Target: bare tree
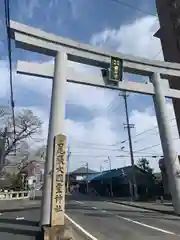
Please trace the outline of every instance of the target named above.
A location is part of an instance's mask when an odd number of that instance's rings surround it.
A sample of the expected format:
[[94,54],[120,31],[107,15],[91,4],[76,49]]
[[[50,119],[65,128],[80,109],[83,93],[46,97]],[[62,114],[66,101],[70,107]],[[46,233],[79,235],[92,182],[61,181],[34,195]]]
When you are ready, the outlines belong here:
[[[15,148],[17,153],[17,154],[23,151],[25,153],[23,154],[28,153],[29,148],[28,143],[29,140],[34,140],[32,139],[41,133],[42,122],[38,116],[34,115],[33,111],[32,111],[28,109],[23,109],[22,111],[16,112],[15,117],[15,124],[16,124],[15,128],[15,132],[14,134],[14,129],[12,123],[12,118],[8,116],[4,115],[0,116],[0,118],[4,118],[5,122],[5,123],[8,128],[5,145],[5,148],[4,157],[6,157],[14,152]],[[0,128],[0,136],[3,136],[4,130],[4,128]]]
[[36,148],[35,155],[35,156],[39,156],[40,157],[45,158],[46,152],[46,145],[41,145],[37,150]]
[[145,158],[142,157],[142,158],[138,160],[137,166],[143,170],[147,172],[152,173],[153,171],[153,170],[150,166],[149,161]]

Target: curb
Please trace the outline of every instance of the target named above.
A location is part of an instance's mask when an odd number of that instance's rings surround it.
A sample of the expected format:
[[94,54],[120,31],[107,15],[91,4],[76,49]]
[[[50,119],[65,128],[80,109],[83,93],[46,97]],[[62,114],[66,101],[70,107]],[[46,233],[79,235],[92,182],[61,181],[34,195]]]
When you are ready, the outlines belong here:
[[175,213],[172,211],[161,210],[148,207],[140,206],[139,206],[135,204],[131,204],[114,201],[108,201],[111,202],[122,205],[133,207],[140,209],[148,210],[158,212],[164,214],[171,215],[180,216],[180,215]]

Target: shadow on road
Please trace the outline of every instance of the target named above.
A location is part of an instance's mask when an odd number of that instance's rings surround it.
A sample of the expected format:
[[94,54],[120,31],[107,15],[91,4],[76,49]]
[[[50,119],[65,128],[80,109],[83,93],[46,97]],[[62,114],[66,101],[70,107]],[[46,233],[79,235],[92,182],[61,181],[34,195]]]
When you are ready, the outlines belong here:
[[41,206],[33,205],[35,206],[31,206],[27,207],[29,206],[16,208],[10,209],[1,209],[0,212],[3,213],[9,212],[22,211],[33,210],[41,208],[39,207]]
[[23,220],[19,220],[4,218],[2,219],[1,217],[0,222],[0,239],[4,239],[8,240],[10,239],[9,235],[11,235],[11,238],[16,237],[20,240],[32,239],[33,240],[41,240],[41,230],[39,226],[39,222],[35,221]]
[[40,240],[37,238],[40,234],[40,229],[38,230],[36,230],[22,229],[7,227],[0,227],[0,232],[13,233],[11,234],[19,235],[32,236],[36,237],[34,239]]
[[10,219],[6,218],[0,218],[0,223],[16,224],[20,225],[35,226],[39,226],[39,222],[37,221],[23,220]]

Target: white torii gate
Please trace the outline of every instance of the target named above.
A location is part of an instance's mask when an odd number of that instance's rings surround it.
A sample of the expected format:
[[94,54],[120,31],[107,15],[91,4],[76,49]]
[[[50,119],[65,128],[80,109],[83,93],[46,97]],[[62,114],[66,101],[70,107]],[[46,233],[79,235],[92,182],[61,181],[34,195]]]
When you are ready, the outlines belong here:
[[[151,95],[153,96],[158,125],[159,126],[161,142],[165,158],[165,162],[167,169],[174,208],[176,213],[180,214],[180,178],[176,178],[176,173],[180,168],[179,162],[173,144],[173,140],[171,130],[169,125],[166,107],[165,97],[172,98],[180,98],[180,91],[163,86],[161,77],[166,79],[170,76],[180,76],[180,64],[157,61],[151,61],[146,59],[120,54],[122,53],[104,51],[88,45],[48,33],[44,31],[12,21],[10,23],[11,36],[15,41],[16,47],[36,52],[55,57],[55,65],[45,64],[40,64],[18,61],[17,68],[17,73],[53,79],[53,81],[49,127],[47,151],[47,157],[45,167],[45,173],[41,224],[46,225],[50,224],[51,189],[51,177],[50,173],[52,169],[53,161],[53,142],[56,135],[64,132],[65,103],[66,81],[100,87],[134,92]],[[73,69],[67,66],[68,60],[102,68],[107,70],[110,65],[112,57],[123,60],[123,71],[140,75],[149,76],[150,82],[142,83],[124,81],[114,82],[109,80],[107,76],[90,75],[85,73],[78,73]]]

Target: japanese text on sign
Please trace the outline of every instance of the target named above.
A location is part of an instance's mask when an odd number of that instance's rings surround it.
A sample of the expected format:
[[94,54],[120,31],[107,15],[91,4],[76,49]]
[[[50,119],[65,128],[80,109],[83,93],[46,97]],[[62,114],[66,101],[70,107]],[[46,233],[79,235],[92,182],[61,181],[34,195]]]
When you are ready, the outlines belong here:
[[62,134],[55,136],[54,147],[54,152],[53,156],[54,161],[53,168],[53,173],[52,177],[53,177],[52,185],[52,189],[53,189],[52,193],[51,218],[51,226],[59,225],[63,225],[64,223],[64,210],[65,190],[65,184],[66,164],[66,136]]
[[55,211],[58,212],[63,211],[63,205],[62,200],[63,202],[63,197],[64,177],[64,166],[65,162],[64,155],[65,155],[64,144],[62,140],[61,142],[57,144],[56,155],[56,193],[55,197],[56,203]]
[[122,80],[122,60],[117,58],[111,58],[110,74],[110,80],[113,80],[118,81]]

